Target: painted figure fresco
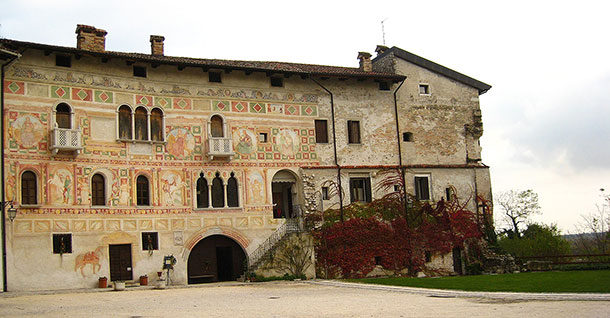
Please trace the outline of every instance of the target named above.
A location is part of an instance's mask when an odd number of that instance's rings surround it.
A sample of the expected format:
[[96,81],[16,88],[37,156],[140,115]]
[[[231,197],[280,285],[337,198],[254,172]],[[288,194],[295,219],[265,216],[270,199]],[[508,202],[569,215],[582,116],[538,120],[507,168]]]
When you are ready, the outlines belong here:
[[237,130],[233,135],[233,140],[235,147],[235,152],[243,155],[247,155],[252,153],[256,150],[257,144],[257,140],[254,132],[248,129],[242,129]]
[[73,197],[72,191],[74,184],[73,176],[70,171],[65,168],[61,167],[55,167],[57,168],[52,168],[49,174],[49,189],[50,199],[52,203],[59,204],[71,204]]
[[29,148],[35,146],[42,139],[44,132],[43,126],[39,119],[32,115],[21,115],[14,121],[12,123],[9,130],[9,136],[14,138],[18,144],[25,148]]
[[264,204],[266,201],[266,184],[265,179],[261,173],[262,172],[256,171],[247,171],[247,184],[248,198],[248,202],[252,204]]
[[177,128],[172,130],[171,130],[167,136],[167,143],[166,148],[167,152],[177,158],[182,158],[190,156],[194,149],[195,145],[195,141],[194,137],[190,131],[184,128]]
[[165,171],[161,173],[160,179],[161,181],[161,193],[162,203],[166,205],[173,206],[178,206],[183,205],[183,190],[186,185],[183,180],[181,175],[173,171]]
[[282,155],[289,156],[294,156],[298,151],[300,146],[299,137],[296,132],[288,129],[283,129],[279,131],[276,142],[278,149]]
[[80,269],[81,275],[85,278],[84,267],[89,264],[90,264],[92,268],[92,274],[96,274],[101,268],[100,261],[101,256],[102,246],[100,246],[93,251],[82,254],[77,255],[75,262],[75,272]]

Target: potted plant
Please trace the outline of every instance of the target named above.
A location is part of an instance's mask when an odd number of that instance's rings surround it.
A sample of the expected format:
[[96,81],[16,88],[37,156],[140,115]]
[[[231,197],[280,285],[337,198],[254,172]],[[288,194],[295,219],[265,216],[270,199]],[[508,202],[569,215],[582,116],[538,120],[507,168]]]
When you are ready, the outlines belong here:
[[125,281],[114,281],[114,290],[117,291],[121,291],[125,290]]
[[107,288],[108,281],[107,277],[103,276],[101,277],[99,277],[98,283],[98,287],[101,288]]
[[142,275],[142,277],[141,275],[139,279],[140,281],[140,285],[143,286],[147,286],[148,284],[148,276],[146,275]]

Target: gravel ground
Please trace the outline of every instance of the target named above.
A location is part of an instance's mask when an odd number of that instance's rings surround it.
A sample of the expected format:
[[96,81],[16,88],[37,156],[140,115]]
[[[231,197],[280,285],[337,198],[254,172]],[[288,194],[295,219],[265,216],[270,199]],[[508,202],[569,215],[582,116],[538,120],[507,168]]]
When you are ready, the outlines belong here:
[[528,300],[505,298],[468,298],[406,292],[389,289],[358,288],[305,282],[273,282],[250,284],[209,284],[191,288],[175,288],[162,290],[142,289],[133,289],[125,291],[81,292],[73,291],[57,293],[0,293],[0,317],[385,317],[512,317],[610,317],[610,301],[574,301]]

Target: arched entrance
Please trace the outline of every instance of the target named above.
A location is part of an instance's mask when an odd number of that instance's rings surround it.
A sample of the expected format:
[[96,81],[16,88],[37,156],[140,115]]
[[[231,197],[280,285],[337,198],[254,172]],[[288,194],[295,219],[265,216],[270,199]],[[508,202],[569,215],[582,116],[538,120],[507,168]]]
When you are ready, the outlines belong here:
[[293,218],[297,216],[294,205],[296,204],[296,177],[290,170],[279,170],[274,176],[272,180],[272,198],[274,206],[273,207],[273,214],[274,218]]
[[233,281],[240,277],[245,271],[245,262],[246,256],[241,246],[235,240],[223,235],[211,235],[198,242],[192,249],[189,255],[187,268],[188,272],[188,283],[193,284],[209,282],[226,281]]

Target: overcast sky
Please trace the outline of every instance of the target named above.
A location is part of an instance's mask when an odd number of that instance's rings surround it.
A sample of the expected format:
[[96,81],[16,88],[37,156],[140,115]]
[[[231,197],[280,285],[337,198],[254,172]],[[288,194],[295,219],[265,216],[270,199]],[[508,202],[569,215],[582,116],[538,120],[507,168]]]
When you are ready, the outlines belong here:
[[150,53],[149,34],[164,35],[166,55],[226,59],[281,61],[358,67],[357,51],[372,51],[383,41],[381,21],[385,20],[385,45],[399,47],[492,85],[492,89],[480,97],[485,131],[481,141],[484,162],[491,167],[493,192],[532,189],[539,194],[543,213],[534,220],[558,225],[565,232],[573,232],[582,214],[595,210],[595,203],[600,203],[599,188],[610,189],[610,124],[610,17],[610,6],[601,1],[505,1],[502,5],[495,1],[266,1],[94,1],[0,0],[0,36],[11,39],[66,46],[76,46],[75,24],[88,24],[108,31],[106,46],[107,50]]

